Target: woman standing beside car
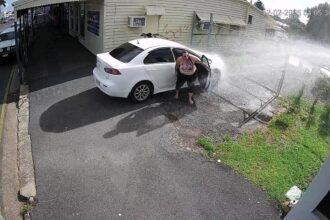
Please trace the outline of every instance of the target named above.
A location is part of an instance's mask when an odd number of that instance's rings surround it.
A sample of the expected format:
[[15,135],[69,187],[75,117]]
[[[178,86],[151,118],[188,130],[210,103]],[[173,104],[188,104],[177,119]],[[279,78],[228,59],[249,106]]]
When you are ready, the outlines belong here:
[[190,54],[186,51],[184,51],[182,55],[183,56],[178,57],[176,61],[177,78],[176,87],[176,92],[175,99],[179,99],[179,93],[180,89],[184,84],[186,81],[188,85],[188,99],[190,104],[194,104],[193,95],[193,91],[194,83],[197,77],[197,68],[195,64],[199,63],[203,64],[199,58],[195,56]]

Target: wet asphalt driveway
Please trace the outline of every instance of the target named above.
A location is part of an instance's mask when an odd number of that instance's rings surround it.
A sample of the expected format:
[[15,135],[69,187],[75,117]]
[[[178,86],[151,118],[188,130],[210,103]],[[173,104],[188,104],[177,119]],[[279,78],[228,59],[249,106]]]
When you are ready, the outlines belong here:
[[[94,87],[91,75],[30,93],[31,115],[30,130],[32,138],[39,204],[33,212],[34,219],[198,219],[274,219],[278,216],[274,206],[267,201],[265,194],[242,177],[223,165],[206,161],[196,154],[189,152],[179,144],[177,136],[185,122],[194,119],[189,116],[199,113],[198,107],[191,107],[184,101],[177,103],[172,100],[172,92],[155,97],[147,103],[137,105],[121,99],[114,99],[103,94]],[[190,129],[192,137],[196,131]],[[227,128],[231,129],[230,121]],[[237,114],[233,108],[231,112]]]
[[80,219],[199,219],[278,219],[278,212],[274,204],[267,200],[266,194],[229,168],[220,163],[209,162],[198,154],[195,144],[196,138],[203,134],[213,133],[226,134],[234,134],[238,132],[237,126],[244,116],[243,112],[216,96],[200,94],[196,97],[196,106],[189,106],[183,93],[180,102],[173,101],[174,92],[161,94],[142,104],[133,104],[127,100],[108,97],[95,88],[91,74],[96,59],[74,40],[49,30],[38,33],[40,37],[32,50],[31,65],[27,70],[30,87],[30,129],[37,187],[38,204],[33,211],[33,219],[37,220]]

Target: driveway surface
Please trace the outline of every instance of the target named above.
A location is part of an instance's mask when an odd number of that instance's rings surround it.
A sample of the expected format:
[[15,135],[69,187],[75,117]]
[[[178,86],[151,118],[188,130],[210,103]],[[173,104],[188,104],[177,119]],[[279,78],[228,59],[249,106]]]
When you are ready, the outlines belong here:
[[115,219],[121,217],[125,219],[274,219],[278,216],[274,206],[267,202],[265,194],[230,169],[222,165],[209,162],[194,154],[179,149],[169,138],[178,129],[171,122],[178,119],[172,116],[179,112],[184,117],[197,110],[185,104],[177,104],[161,97],[156,97],[152,101],[142,105],[134,105],[124,100],[113,99],[104,95],[95,88],[90,76],[30,94],[31,96],[31,119],[30,130],[32,135],[33,153],[36,169],[39,203],[33,214],[34,219]]
[[274,204],[268,201],[265,193],[251,184],[244,178],[220,163],[209,162],[193,151],[197,136],[210,132],[230,133],[234,134],[238,132],[237,125],[244,117],[243,112],[215,96],[200,94],[196,96],[196,106],[188,106],[186,94],[182,93],[181,101],[175,102],[173,92],[161,94],[142,104],[133,104],[127,100],[108,97],[95,88],[91,74],[96,59],[73,39],[52,34],[51,31],[43,31],[38,34],[40,38],[32,51],[31,65],[27,71],[30,83],[30,129],[39,203],[33,211],[33,220],[70,219],[225,219],[278,219],[279,215]]
[[4,101],[4,98],[6,90],[10,76],[10,74],[12,70],[12,65],[10,63],[6,62],[1,62],[0,65],[0,73],[1,71],[0,78],[0,110],[2,105]]

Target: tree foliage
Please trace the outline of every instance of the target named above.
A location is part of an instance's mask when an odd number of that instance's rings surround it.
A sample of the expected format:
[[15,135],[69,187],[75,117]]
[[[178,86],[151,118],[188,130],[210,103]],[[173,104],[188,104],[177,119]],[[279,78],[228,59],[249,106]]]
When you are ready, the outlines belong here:
[[303,37],[307,35],[306,26],[305,24],[300,21],[300,14],[294,11],[289,17],[285,18],[282,19],[282,18],[276,15],[274,16],[272,16],[274,20],[279,21],[283,23],[288,25],[288,27],[284,27],[284,28],[288,33],[291,37],[299,38]]
[[262,2],[259,0],[258,1],[254,3],[254,7],[255,6],[261,10],[264,11],[265,10],[265,6],[264,6],[263,2]]
[[326,3],[324,3],[310,9],[307,9],[309,20],[307,24],[307,30],[310,36],[314,39],[322,42],[329,43],[330,43],[330,4]]
[[289,27],[290,27],[288,33],[296,37],[302,36],[306,35],[306,25],[302,22],[300,20],[300,15],[294,11],[289,17],[284,20],[287,25],[288,23]]
[[5,8],[6,6],[6,1],[4,0],[0,0],[0,7],[2,4]]

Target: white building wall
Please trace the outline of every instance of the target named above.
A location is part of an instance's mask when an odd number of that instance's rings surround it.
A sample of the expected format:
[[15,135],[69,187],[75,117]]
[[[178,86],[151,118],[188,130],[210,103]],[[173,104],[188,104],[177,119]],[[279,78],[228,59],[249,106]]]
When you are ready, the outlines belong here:
[[[95,54],[100,53],[104,51],[103,44],[104,22],[104,9],[103,0],[91,0],[84,2],[74,2],[69,4],[69,33],[72,37],[76,37],[82,45],[83,45],[90,51]],[[88,17],[88,11],[94,11],[99,12],[99,31],[98,35],[93,33],[88,30],[88,25],[87,21]],[[84,21],[79,20],[81,19],[80,14],[80,4],[84,4],[84,9],[85,17]],[[81,27],[80,22],[84,22],[84,36],[79,35],[81,31],[80,29]],[[78,25],[77,31],[72,29],[72,22],[73,26]],[[73,13],[73,21],[71,18],[71,13]],[[75,6],[73,11],[70,7]],[[77,16],[74,14],[77,13]]]
[[[198,0],[186,0],[182,1],[172,0],[136,0],[132,1],[124,0],[104,0],[104,51],[108,51],[122,43],[134,39],[139,38],[142,33],[142,28],[132,28],[128,27],[128,16],[141,16],[145,15],[145,10],[144,6],[149,5],[157,5],[165,8],[165,15],[160,16],[158,33],[163,37],[173,40],[186,45],[192,45],[198,48],[206,48],[207,42],[207,31],[204,32],[205,35],[195,35],[191,39],[192,27],[192,23],[194,11],[210,13],[215,13],[219,15],[225,15],[234,17],[247,22],[248,12],[254,16],[253,24],[249,25],[238,34],[228,33],[225,34],[218,31],[218,27],[214,29],[214,34],[211,38],[211,43],[215,49],[229,50],[235,47],[239,48],[243,38],[247,35],[251,38],[264,38],[266,25],[265,24],[266,16],[247,2],[242,0],[210,0],[206,2]],[[250,7],[249,12],[247,7]]]
[[265,39],[265,34],[267,23],[267,19],[270,19],[261,11],[257,9],[252,6],[251,6],[247,8],[247,14],[253,16],[252,23],[247,25],[246,33],[246,37],[249,39],[253,40],[254,39]]
[[[103,45],[104,31],[104,9],[103,2],[101,1],[89,1],[85,3],[85,34],[84,38],[79,37],[79,41],[89,50],[94,54],[101,53],[104,51]],[[88,26],[87,21],[87,17],[88,11],[99,11],[100,15],[100,21],[99,34],[98,36],[93,33],[89,32],[87,28]]]

